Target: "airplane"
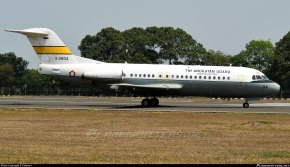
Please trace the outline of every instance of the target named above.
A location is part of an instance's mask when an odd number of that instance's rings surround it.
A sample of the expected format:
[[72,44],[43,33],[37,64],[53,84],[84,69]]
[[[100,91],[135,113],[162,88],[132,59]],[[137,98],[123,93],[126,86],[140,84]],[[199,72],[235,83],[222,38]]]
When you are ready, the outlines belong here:
[[178,65],[152,64],[138,64],[118,63],[108,63],[73,55],[69,48],[61,40],[54,31],[46,28],[29,28],[31,29],[19,30],[6,29],[5,31],[23,34],[27,36],[34,50],[38,56],[41,62],[37,70],[42,74],[51,76],[73,84],[83,85],[111,91],[128,93],[138,95],[145,97],[141,103],[141,107],[155,107],[159,106],[159,101],[157,97],[164,96],[198,96],[224,98],[244,98],[243,108],[249,108],[248,101],[254,98],[259,98],[277,95],[280,91],[280,85],[270,80],[261,72],[255,69],[245,67],[223,66]]

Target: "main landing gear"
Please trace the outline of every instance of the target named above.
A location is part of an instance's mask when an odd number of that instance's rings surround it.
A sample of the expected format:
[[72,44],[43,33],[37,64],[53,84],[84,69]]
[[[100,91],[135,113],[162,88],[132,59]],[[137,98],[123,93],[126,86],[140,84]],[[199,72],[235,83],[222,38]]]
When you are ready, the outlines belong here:
[[159,103],[159,101],[155,96],[154,98],[148,99],[149,98],[143,99],[141,103],[142,107],[158,107]]
[[245,100],[244,104],[243,102],[243,108],[249,108],[249,105],[248,100]]

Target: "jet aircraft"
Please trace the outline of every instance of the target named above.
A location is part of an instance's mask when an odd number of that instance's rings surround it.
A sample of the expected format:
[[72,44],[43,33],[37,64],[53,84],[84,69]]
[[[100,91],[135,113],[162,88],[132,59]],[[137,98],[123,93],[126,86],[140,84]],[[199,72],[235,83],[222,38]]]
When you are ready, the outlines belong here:
[[13,30],[9,29],[5,31],[19,33],[27,36],[34,50],[38,56],[41,62],[37,70],[42,74],[49,75],[74,84],[84,85],[101,89],[140,95],[145,97],[140,104],[144,107],[159,106],[159,101],[157,97],[174,95],[179,96],[198,96],[228,98],[244,98],[243,108],[249,108],[249,99],[271,96],[278,94],[280,90],[280,86],[266,77],[263,73],[255,69],[243,67],[223,66],[178,65],[152,64],[108,63],[89,59],[73,55],[69,48],[61,40],[54,31],[46,28],[32,28],[23,30]]

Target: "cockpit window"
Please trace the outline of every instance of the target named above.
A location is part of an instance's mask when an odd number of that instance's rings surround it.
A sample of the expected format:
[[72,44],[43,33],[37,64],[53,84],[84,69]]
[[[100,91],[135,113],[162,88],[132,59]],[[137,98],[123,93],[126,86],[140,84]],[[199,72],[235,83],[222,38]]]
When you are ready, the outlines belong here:
[[252,78],[252,80],[270,80],[264,75],[253,75]]
[[252,77],[253,80],[256,80],[256,78],[254,74]]
[[259,75],[256,75],[256,77],[259,81],[260,80],[263,78]]

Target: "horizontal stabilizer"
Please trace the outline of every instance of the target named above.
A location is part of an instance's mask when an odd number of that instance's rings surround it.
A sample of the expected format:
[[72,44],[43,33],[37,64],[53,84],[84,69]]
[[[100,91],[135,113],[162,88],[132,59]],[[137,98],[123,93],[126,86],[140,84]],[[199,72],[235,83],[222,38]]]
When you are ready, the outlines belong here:
[[41,31],[41,30],[37,28],[32,28],[34,29],[19,30],[6,29],[5,31],[10,32],[18,33],[28,36],[47,36],[48,34],[47,32]]

